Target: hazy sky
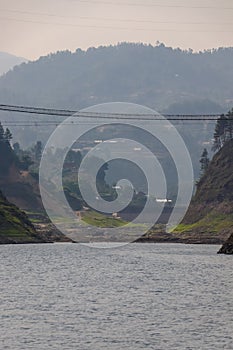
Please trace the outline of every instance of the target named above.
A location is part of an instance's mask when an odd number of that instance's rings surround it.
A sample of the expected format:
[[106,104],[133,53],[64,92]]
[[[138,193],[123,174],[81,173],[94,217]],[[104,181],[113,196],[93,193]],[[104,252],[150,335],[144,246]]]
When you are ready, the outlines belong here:
[[191,48],[198,50],[222,46],[233,46],[233,0],[227,0],[102,0],[0,0],[0,21],[1,25],[0,38],[0,51],[4,51],[33,60],[54,51],[68,49],[73,51],[79,48],[85,49],[91,46],[114,44],[125,41],[129,42],[141,42],[155,44],[157,40],[169,46],[185,48]]

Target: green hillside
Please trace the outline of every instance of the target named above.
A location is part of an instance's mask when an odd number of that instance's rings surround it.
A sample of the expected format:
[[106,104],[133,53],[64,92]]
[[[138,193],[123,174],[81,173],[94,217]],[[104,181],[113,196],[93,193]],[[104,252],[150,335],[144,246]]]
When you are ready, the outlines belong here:
[[23,212],[18,208],[14,205],[9,202],[3,195],[0,190],[0,244],[19,243],[39,243],[44,241],[37,235],[33,226],[24,212]]
[[193,237],[199,238],[200,242],[221,243],[227,239],[233,231],[233,140],[229,140],[213,158],[206,172],[199,182],[198,184],[196,193],[188,211],[183,221],[176,229],[174,233],[180,237],[187,239]]

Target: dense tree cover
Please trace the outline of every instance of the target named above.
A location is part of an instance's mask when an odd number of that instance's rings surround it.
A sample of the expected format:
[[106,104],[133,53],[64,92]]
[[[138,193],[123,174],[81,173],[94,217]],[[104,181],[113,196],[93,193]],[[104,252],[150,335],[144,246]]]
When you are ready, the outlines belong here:
[[204,148],[204,149],[201,156],[200,160],[201,176],[205,173],[208,167],[210,161],[208,156],[208,152],[206,148]]
[[[213,141],[212,151],[216,152],[220,150],[227,142],[233,139],[233,108],[225,114],[223,114],[218,118],[216,123],[214,132]],[[210,159],[209,161],[208,151],[205,147],[201,155],[200,161],[200,176],[204,175],[209,165]]]
[[40,161],[42,150],[42,142],[38,140],[34,146],[26,150],[21,149],[20,144],[17,142],[11,145],[12,136],[11,132],[7,127],[5,130],[0,121],[0,173],[7,175],[9,171],[11,166],[14,165],[20,170],[29,170],[29,167],[33,165],[38,169]]
[[41,58],[34,62],[24,63],[0,78],[0,90],[1,100],[7,103],[21,103],[31,105],[42,105],[46,106],[77,109],[98,103],[114,101],[123,101],[139,103],[159,110],[166,109],[170,104],[188,100],[209,99],[224,105],[228,104],[232,100],[233,92],[232,80],[233,76],[233,62],[232,58],[233,48],[223,48],[196,53],[191,50],[185,51],[178,48],[174,49],[161,44],[155,46],[141,44],[124,43],[114,46],[90,48],[86,51],[78,49],[73,54],[69,51],[58,52]]
[[[58,108],[78,109],[103,102],[122,101],[138,103],[169,113],[223,113],[227,110],[226,105],[230,105],[233,94],[233,88],[232,84],[233,72],[232,48],[213,50],[195,53],[190,50],[173,49],[157,42],[156,46],[139,44],[123,43],[115,46],[92,48],[85,51],[79,49],[72,53],[68,51],[58,52],[17,67],[0,78],[0,94],[2,103],[22,104],[53,107]],[[211,139],[213,131],[212,124],[199,123],[191,126],[178,123],[178,129],[183,137],[192,155],[196,177],[199,173],[199,159],[202,148],[202,143]],[[7,115],[8,120],[30,120],[36,122],[32,128],[14,127],[12,129],[16,141],[20,141],[21,147],[28,148],[37,140],[41,140],[44,144],[56,126],[35,126],[45,116],[17,115],[13,113]],[[62,118],[48,117],[58,123]]]
[[211,113],[215,114],[220,113],[227,112],[227,108],[221,106],[217,103],[209,99],[197,99],[193,98],[195,99],[186,100],[179,102],[173,103],[167,108],[165,108],[163,112],[167,114],[211,114]]
[[17,160],[17,158],[14,152],[11,147],[10,142],[12,138],[11,132],[8,128],[4,129],[0,121],[0,174],[3,175],[7,175],[9,169],[13,162]]
[[233,109],[231,109],[226,115],[222,114],[219,119],[218,119],[215,127],[214,136],[213,150],[216,151],[220,149],[226,142],[233,139]]

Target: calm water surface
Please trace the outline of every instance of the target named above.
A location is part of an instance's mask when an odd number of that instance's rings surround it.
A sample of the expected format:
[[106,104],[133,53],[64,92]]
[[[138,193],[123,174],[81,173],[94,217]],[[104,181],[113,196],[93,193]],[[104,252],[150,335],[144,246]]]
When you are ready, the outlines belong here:
[[60,350],[83,350],[90,349],[95,350],[180,349],[206,349],[210,350],[233,349],[233,281],[232,274],[233,256],[217,255],[218,246],[163,244],[132,244],[116,249],[95,249],[73,244],[55,244],[53,245],[22,245],[0,246],[1,263],[0,268],[1,279],[0,292],[0,350],[7,350],[45,350],[49,349]]

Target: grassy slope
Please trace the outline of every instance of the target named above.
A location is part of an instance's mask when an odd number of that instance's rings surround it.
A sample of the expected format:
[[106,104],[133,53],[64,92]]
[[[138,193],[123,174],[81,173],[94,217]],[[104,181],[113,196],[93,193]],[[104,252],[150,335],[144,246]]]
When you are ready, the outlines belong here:
[[220,243],[226,240],[233,231],[233,141],[230,141],[214,156],[205,175],[201,179],[197,187],[197,192],[183,221],[175,230],[174,234],[182,238],[199,237],[200,241],[204,241],[212,243]]
[[32,243],[43,242],[40,238],[36,233],[34,227],[28,219],[25,213],[23,212],[15,206],[8,202],[6,198],[5,198],[0,191],[0,244],[9,243]]
[[106,216],[100,213],[93,211],[82,212],[82,217],[83,221],[90,225],[98,227],[110,227],[108,228],[118,227],[122,226],[126,224],[126,222],[120,219],[116,219],[112,217]]

